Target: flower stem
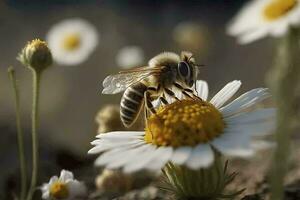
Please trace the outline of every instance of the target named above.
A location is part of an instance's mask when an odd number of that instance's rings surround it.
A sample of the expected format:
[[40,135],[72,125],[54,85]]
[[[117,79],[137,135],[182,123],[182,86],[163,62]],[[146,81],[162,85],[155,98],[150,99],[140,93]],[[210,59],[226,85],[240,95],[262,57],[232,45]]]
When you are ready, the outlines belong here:
[[32,114],[32,172],[31,183],[29,191],[27,196],[27,200],[31,200],[33,196],[35,189],[37,180],[38,168],[38,136],[37,132],[39,121],[39,115],[38,117],[39,112],[38,107],[39,109],[39,93],[40,83],[41,73],[40,71],[32,70],[33,76],[33,95]]
[[17,136],[18,150],[20,166],[21,182],[21,186],[20,199],[23,200],[25,199],[26,192],[27,186],[27,178],[26,169],[25,154],[24,145],[23,132],[21,126],[20,106],[20,102],[19,93],[18,87],[15,74],[15,71],[13,67],[9,67],[8,70],[9,77],[11,81],[14,93],[15,105],[16,118]]
[[267,77],[267,81],[272,91],[273,96],[277,106],[277,129],[275,133],[275,137],[277,142],[277,147],[274,153],[274,157],[271,172],[271,200],[280,200],[284,199],[284,178],[288,170],[288,166],[290,151],[290,138],[293,131],[293,123],[299,119],[297,115],[297,104],[299,100],[298,89],[300,85],[300,61],[299,54],[300,50],[299,41],[299,30],[295,28],[290,28],[289,32],[286,35],[280,42],[278,48],[274,67],[270,71]]

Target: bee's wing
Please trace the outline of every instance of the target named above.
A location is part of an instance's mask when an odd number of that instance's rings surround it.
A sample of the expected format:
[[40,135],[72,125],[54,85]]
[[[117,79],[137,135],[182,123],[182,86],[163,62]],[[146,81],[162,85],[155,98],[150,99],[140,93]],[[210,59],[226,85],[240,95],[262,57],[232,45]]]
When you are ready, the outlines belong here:
[[104,88],[102,92],[104,94],[115,94],[123,91],[131,85],[144,79],[150,75],[153,75],[159,73],[159,69],[157,68],[143,67],[140,68],[127,70],[125,71],[119,72],[119,74],[111,75],[105,78],[103,82],[103,86]]

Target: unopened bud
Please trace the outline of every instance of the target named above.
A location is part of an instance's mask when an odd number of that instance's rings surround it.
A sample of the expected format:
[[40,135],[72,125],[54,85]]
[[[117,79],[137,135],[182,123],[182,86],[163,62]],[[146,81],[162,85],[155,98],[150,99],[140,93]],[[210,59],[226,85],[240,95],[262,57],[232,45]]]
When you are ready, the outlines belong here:
[[22,51],[19,55],[17,59],[24,65],[36,71],[42,71],[51,65],[53,61],[52,59],[52,55],[50,50],[48,47],[47,43],[41,40],[37,39],[30,41],[25,47],[24,47]]

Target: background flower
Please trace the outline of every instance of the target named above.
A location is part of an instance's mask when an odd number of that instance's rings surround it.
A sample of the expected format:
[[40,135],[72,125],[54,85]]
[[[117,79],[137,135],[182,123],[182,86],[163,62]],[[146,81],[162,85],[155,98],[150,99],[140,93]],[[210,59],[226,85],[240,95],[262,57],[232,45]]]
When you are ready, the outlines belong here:
[[76,18],[71,19],[67,19],[60,22],[52,27],[49,31],[47,35],[47,41],[51,50],[52,50],[54,59],[58,64],[65,65],[77,65],[85,61],[93,51],[97,45],[99,36],[95,27],[84,19]]
[[77,181],[74,177],[72,172],[66,170],[62,170],[60,174],[60,177],[55,176],[51,177],[50,181],[49,182],[44,184],[41,188],[42,192],[42,197],[43,199],[60,200],[64,200],[85,199],[87,194],[87,190],[85,186],[82,182]]
[[234,19],[232,23],[228,27],[228,34],[238,37],[238,41],[243,44],[248,43],[261,38],[267,35],[271,35],[275,37],[279,37],[285,34],[290,26],[299,26],[300,20],[300,2],[297,0],[253,0],[244,6]]
[[116,62],[119,67],[124,68],[139,67],[144,64],[145,64],[144,61],[145,63],[144,53],[141,47],[135,46],[125,46],[119,50],[116,56]]

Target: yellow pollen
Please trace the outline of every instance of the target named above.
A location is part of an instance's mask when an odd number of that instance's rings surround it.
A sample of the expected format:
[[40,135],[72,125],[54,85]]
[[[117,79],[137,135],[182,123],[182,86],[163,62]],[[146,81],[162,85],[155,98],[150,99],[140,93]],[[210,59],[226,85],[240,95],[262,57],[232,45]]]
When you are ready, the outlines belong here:
[[50,188],[50,196],[56,199],[64,199],[68,197],[69,195],[69,191],[65,183],[59,182],[61,181],[57,181],[53,183]]
[[80,35],[78,34],[68,34],[70,35],[66,35],[63,40],[62,45],[65,50],[72,51],[76,50],[80,45],[81,41]]
[[157,114],[151,115],[147,121],[147,125],[144,138],[147,143],[151,143],[160,146],[170,146],[174,147],[187,146],[194,146],[200,143],[206,143],[223,133],[224,128],[225,124],[223,120],[222,115],[213,105],[208,102],[200,100],[184,99],[186,100],[177,101],[171,104],[164,107],[160,107],[157,112]]
[[272,0],[270,4],[265,7],[263,11],[264,18],[269,21],[275,20],[286,14],[296,6],[298,2],[296,1],[298,0]]

